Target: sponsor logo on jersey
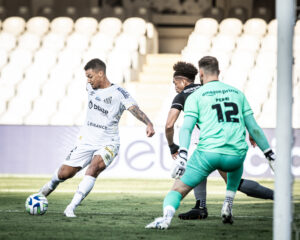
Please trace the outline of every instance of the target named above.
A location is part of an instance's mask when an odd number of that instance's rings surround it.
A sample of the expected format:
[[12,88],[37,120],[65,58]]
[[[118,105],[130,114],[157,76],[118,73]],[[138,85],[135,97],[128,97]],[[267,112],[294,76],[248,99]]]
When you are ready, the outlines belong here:
[[237,90],[233,89],[225,89],[221,90],[217,90],[211,91],[207,91],[202,94],[202,96],[213,96],[217,94],[221,94],[234,93],[238,94],[239,92]]
[[129,96],[129,93],[127,91],[120,87],[118,87],[117,90],[121,92],[125,99],[126,97],[126,100]]
[[95,100],[100,101],[102,100],[97,96],[95,99]]
[[106,130],[107,130],[107,126],[105,126],[91,122],[88,121],[87,124],[87,126],[90,126],[103,129]]
[[93,102],[91,101],[89,101],[88,107],[91,109],[93,106]]
[[192,87],[184,90],[184,93],[191,93],[198,89],[199,88],[201,87],[199,86],[194,86],[196,87]]
[[105,109],[100,106],[95,104],[91,101],[90,101],[88,105],[91,110],[92,108],[101,112],[106,115],[107,113],[108,115],[108,110]]
[[105,149],[108,153],[109,151],[109,154],[112,156],[110,157],[114,157],[114,153],[112,149],[111,149],[107,146],[106,145]]
[[111,104],[112,100],[112,97],[109,97],[103,100],[106,104]]

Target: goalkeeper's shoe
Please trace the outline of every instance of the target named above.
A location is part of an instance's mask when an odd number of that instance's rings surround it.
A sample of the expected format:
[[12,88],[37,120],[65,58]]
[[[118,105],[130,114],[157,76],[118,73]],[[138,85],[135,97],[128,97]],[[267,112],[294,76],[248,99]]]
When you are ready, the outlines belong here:
[[231,209],[228,202],[224,202],[221,212],[222,221],[224,224],[228,223],[233,224],[233,218]]
[[152,229],[159,229],[163,230],[168,228],[170,225],[171,221],[166,218],[162,217],[158,217],[160,218],[157,218],[152,222],[148,224],[145,228]]
[[73,218],[77,216],[74,214],[74,210],[69,204],[66,209],[64,211],[64,216],[71,218]]
[[47,183],[39,190],[39,194],[41,194],[45,196],[46,197],[53,191],[55,190],[50,188],[48,183]]
[[189,211],[188,212],[179,214],[178,217],[182,220],[191,220],[202,219],[206,219],[208,216],[208,212],[206,207],[200,207],[198,208],[193,208]]

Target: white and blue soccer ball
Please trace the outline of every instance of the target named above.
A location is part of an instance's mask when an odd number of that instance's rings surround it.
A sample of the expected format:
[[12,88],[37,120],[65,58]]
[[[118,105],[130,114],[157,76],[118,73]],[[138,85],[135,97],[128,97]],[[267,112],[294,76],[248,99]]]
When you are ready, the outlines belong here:
[[45,214],[48,208],[48,201],[46,197],[44,195],[40,194],[31,194],[26,200],[25,204],[25,208],[28,213],[32,215],[41,215]]

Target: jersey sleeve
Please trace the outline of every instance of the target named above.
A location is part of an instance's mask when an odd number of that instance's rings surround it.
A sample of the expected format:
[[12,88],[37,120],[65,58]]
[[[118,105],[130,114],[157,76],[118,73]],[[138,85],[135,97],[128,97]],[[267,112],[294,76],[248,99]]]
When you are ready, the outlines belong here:
[[191,94],[186,100],[184,106],[184,110],[185,116],[192,116],[198,118],[199,118],[199,107],[197,99],[195,96],[195,94]]
[[131,97],[131,95],[124,89],[120,87],[117,88],[117,89],[121,94],[121,102],[124,106],[126,110],[127,109],[134,105],[137,106],[137,103],[133,97]]
[[253,114],[253,112],[248,101],[247,100],[244,94],[243,95],[243,108],[242,113],[243,111],[243,116],[245,117],[251,114]]
[[177,94],[173,100],[171,107],[172,108],[179,109],[177,110],[182,111],[184,107],[184,99],[182,94]]

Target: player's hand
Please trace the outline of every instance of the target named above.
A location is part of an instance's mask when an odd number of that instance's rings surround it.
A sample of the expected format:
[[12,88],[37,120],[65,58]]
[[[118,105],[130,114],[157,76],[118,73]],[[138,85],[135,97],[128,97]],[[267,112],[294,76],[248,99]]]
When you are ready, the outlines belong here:
[[254,139],[249,135],[249,140],[253,148],[255,148],[257,145]]
[[268,148],[270,149],[265,150],[264,153],[265,157],[268,159],[269,165],[273,172],[275,172],[275,164],[276,156],[272,149]]
[[174,163],[171,174],[172,178],[178,179],[184,174],[186,166],[187,160],[187,150],[185,149],[180,149],[178,154],[177,158]]
[[152,137],[155,133],[155,131],[152,124],[150,123],[148,124],[147,125],[146,131],[147,137]]
[[170,151],[173,159],[175,160],[176,159],[178,154],[179,146],[174,143],[170,145],[169,144]]

